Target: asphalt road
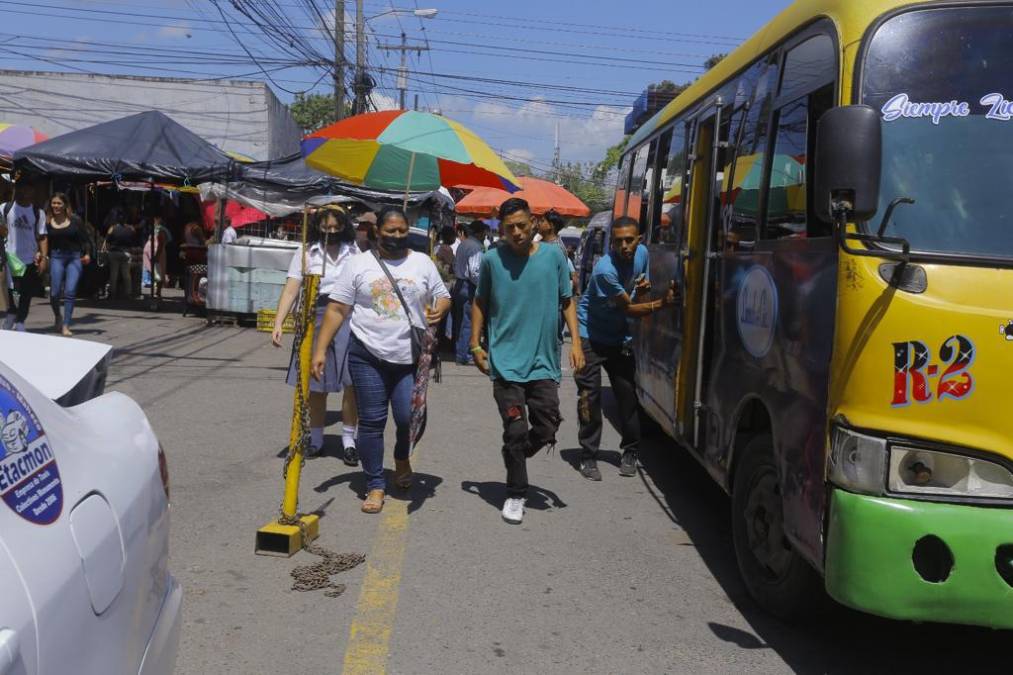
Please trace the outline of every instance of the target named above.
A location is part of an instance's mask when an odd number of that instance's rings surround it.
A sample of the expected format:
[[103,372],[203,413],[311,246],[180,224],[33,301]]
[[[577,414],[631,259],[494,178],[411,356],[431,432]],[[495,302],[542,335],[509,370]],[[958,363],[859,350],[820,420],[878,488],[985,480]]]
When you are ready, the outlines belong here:
[[[542,453],[528,463],[533,489],[524,523],[513,527],[500,520],[504,472],[499,451],[500,426],[488,381],[475,370],[446,365],[444,382],[432,388],[430,427],[414,461],[418,483],[404,499],[390,499],[380,517],[359,513],[364,480],[333,456],[307,461],[302,483],[301,509],[322,512],[320,543],[337,551],[366,553],[368,563],[334,578],[348,587],[339,598],[290,591],[292,567],[318,560],[303,552],[290,560],[253,555],[255,531],[276,515],[282,487],[280,454],[287,444],[292,392],[283,382],[289,351],[271,348],[268,336],[248,328],[206,326],[202,319],[180,317],[171,302],[166,313],[80,308],[78,336],[109,342],[117,348],[107,388],[127,393],[142,404],[168,453],[173,506],[171,567],[185,588],[183,632],[178,667],[180,675],[369,672],[412,673],[858,673],[1009,672],[1010,634],[963,627],[895,623],[832,607],[806,625],[786,626],[755,608],[739,580],[730,540],[728,500],[694,461],[663,439],[648,441],[639,478],[618,477],[618,453],[606,453],[601,484],[585,481],[571,465],[576,449],[575,388],[567,376],[560,391],[565,420],[556,453]],[[41,302],[28,323],[35,330],[48,325],[49,311]],[[328,428],[328,452],[340,448],[339,425]],[[608,426],[602,447],[618,448],[618,434]]]

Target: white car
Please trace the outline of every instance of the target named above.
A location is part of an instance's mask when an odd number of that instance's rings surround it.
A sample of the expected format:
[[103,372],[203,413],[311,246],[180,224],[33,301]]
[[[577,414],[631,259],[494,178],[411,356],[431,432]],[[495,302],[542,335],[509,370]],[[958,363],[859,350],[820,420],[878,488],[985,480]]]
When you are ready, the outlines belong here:
[[72,675],[169,674],[174,668],[180,629],[181,588],[168,570],[169,486],[164,454],[141,408],[127,396],[116,393],[102,395],[110,347],[82,341],[4,331],[0,333],[0,675]]

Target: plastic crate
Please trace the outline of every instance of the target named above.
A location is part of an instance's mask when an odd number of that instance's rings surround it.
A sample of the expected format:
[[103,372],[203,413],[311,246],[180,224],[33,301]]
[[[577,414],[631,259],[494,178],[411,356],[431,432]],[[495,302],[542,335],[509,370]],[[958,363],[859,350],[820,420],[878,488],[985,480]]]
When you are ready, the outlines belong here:
[[[257,330],[263,332],[273,332],[273,328],[276,315],[276,310],[268,309],[262,309],[257,311]],[[294,326],[293,315],[290,313],[283,323],[282,329],[284,333],[294,333]]]

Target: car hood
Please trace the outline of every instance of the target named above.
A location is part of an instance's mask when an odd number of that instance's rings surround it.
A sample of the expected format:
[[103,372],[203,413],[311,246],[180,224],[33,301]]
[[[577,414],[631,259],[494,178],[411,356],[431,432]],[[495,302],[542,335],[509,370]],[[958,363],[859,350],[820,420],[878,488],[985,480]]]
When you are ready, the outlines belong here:
[[0,331],[0,361],[11,369],[47,397],[66,407],[74,406],[103,394],[112,349],[110,345],[82,340],[10,331]]

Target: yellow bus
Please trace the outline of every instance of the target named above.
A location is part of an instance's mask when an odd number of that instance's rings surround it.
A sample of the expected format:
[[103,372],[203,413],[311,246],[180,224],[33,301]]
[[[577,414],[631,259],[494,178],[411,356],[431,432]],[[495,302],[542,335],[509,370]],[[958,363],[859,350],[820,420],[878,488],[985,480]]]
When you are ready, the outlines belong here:
[[784,618],[806,611],[821,585],[842,604],[886,617],[1013,628],[1013,413],[1013,233],[1013,200],[1004,170],[1013,165],[1013,2],[902,2],[894,0],[799,0],[634,133],[620,167],[613,213],[640,220],[655,289],[676,281],[684,290],[680,307],[642,320],[634,336],[638,394],[643,410],[699,460],[731,496],[735,552],[744,581],[758,603]]

